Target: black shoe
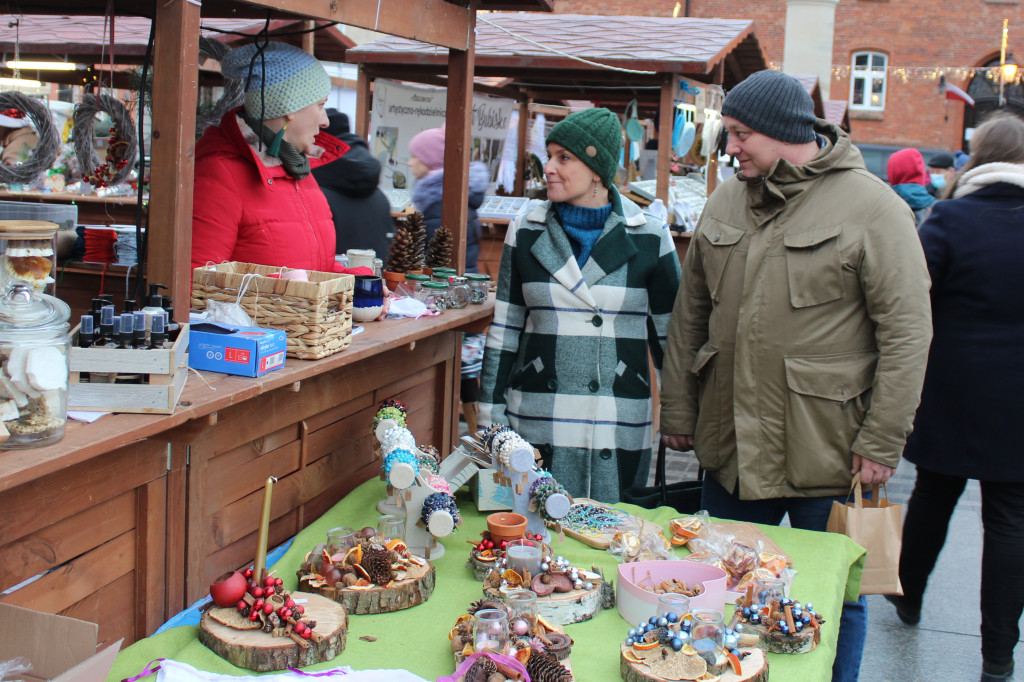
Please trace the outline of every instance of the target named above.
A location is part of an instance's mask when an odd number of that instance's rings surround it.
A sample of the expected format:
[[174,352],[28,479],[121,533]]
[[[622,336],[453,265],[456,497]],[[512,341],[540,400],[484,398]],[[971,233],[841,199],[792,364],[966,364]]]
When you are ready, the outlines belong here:
[[998,665],[987,662],[983,662],[983,669],[980,682],[995,682],[1013,679],[1014,662],[1010,660],[1010,663]]
[[913,608],[907,604],[905,597],[897,595],[883,595],[887,600],[895,606],[897,615],[901,621],[907,625],[917,625],[921,619],[921,607]]

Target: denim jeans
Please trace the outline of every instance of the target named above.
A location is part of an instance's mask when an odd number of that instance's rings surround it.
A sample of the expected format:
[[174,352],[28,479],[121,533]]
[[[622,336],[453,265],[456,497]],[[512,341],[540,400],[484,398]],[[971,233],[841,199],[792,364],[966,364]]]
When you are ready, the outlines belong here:
[[[702,491],[701,507],[716,517],[777,526],[788,512],[791,526],[800,529],[825,532],[833,500],[844,502],[847,496],[804,498],[778,498],[759,500],[740,500],[738,495],[729,492],[710,476],[705,476]],[[867,600],[862,596],[857,602],[844,602],[839,629],[836,656],[833,666],[832,682],[857,682],[867,631]]]

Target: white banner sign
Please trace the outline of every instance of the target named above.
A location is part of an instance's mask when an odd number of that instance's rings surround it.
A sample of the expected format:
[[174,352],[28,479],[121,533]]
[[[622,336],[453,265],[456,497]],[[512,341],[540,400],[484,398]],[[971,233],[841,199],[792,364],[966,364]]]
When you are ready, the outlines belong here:
[[[423,130],[440,127],[445,124],[447,91],[443,88],[416,87],[378,78],[375,82],[369,133],[371,149],[382,165],[381,188],[410,189],[415,180],[407,164],[409,159],[408,143],[411,138]],[[489,168],[492,185],[496,179],[511,115],[515,104],[513,100],[474,94],[471,130],[471,160],[484,162]]]

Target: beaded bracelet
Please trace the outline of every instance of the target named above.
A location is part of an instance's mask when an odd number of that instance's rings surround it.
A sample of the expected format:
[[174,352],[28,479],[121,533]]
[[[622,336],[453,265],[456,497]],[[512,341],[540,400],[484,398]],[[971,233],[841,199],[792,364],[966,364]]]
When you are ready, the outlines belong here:
[[434,513],[440,511],[446,511],[450,513],[456,526],[461,525],[461,520],[457,506],[454,497],[443,492],[436,492],[427,496],[424,500],[421,513],[421,520],[424,526],[428,526],[430,516]]
[[378,410],[371,423],[371,432],[375,433],[378,425],[383,419],[393,419],[400,427],[405,427],[407,423],[405,411],[392,406],[386,406]]
[[424,444],[418,446],[418,448],[422,454],[426,455],[433,459],[436,462],[440,462],[441,459],[440,452],[434,445],[430,444]]
[[380,403],[379,409],[390,407],[399,410],[403,415],[407,415],[407,406],[404,402],[394,399],[386,399]]
[[396,448],[389,452],[383,459],[383,470],[386,477],[390,476],[391,470],[396,463],[405,463],[411,466],[418,471],[418,461],[416,457],[413,453],[406,449]]
[[396,448],[400,448],[411,451],[416,450],[416,443],[412,433],[406,427],[395,427],[387,431],[381,439],[381,451],[385,455]]
[[417,457],[420,469],[426,469],[433,474],[438,474],[440,470],[440,466],[438,462],[428,455],[418,455]]
[[507,431],[511,432],[512,430],[509,426],[501,424],[494,424],[486,431],[483,440],[484,447],[489,451],[491,451],[495,439],[499,434]]
[[538,487],[547,482],[553,482],[554,480],[550,473],[544,470],[538,470],[538,476],[530,486],[529,495],[532,499],[535,495]]
[[571,506],[568,514],[561,519],[561,524],[566,528],[591,537],[599,537],[611,531],[621,528],[629,519],[629,515],[625,512],[613,508],[597,506],[590,504],[578,503]]
[[438,475],[429,475],[426,479],[426,485],[435,491],[445,493],[450,495],[451,493],[449,481]]
[[552,495],[561,493],[571,500],[567,490],[553,479],[547,479],[538,485],[532,497],[531,506],[535,506],[535,510],[542,520],[546,522],[556,523],[559,519],[552,517],[548,512],[546,506],[547,499]]

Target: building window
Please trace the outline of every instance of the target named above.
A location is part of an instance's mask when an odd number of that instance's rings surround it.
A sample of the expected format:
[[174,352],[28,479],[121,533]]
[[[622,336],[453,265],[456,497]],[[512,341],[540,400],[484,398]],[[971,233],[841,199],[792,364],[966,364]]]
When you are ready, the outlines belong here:
[[883,111],[885,103],[887,58],[884,54],[872,52],[861,52],[853,54],[851,73],[850,105],[852,109],[872,111]]

